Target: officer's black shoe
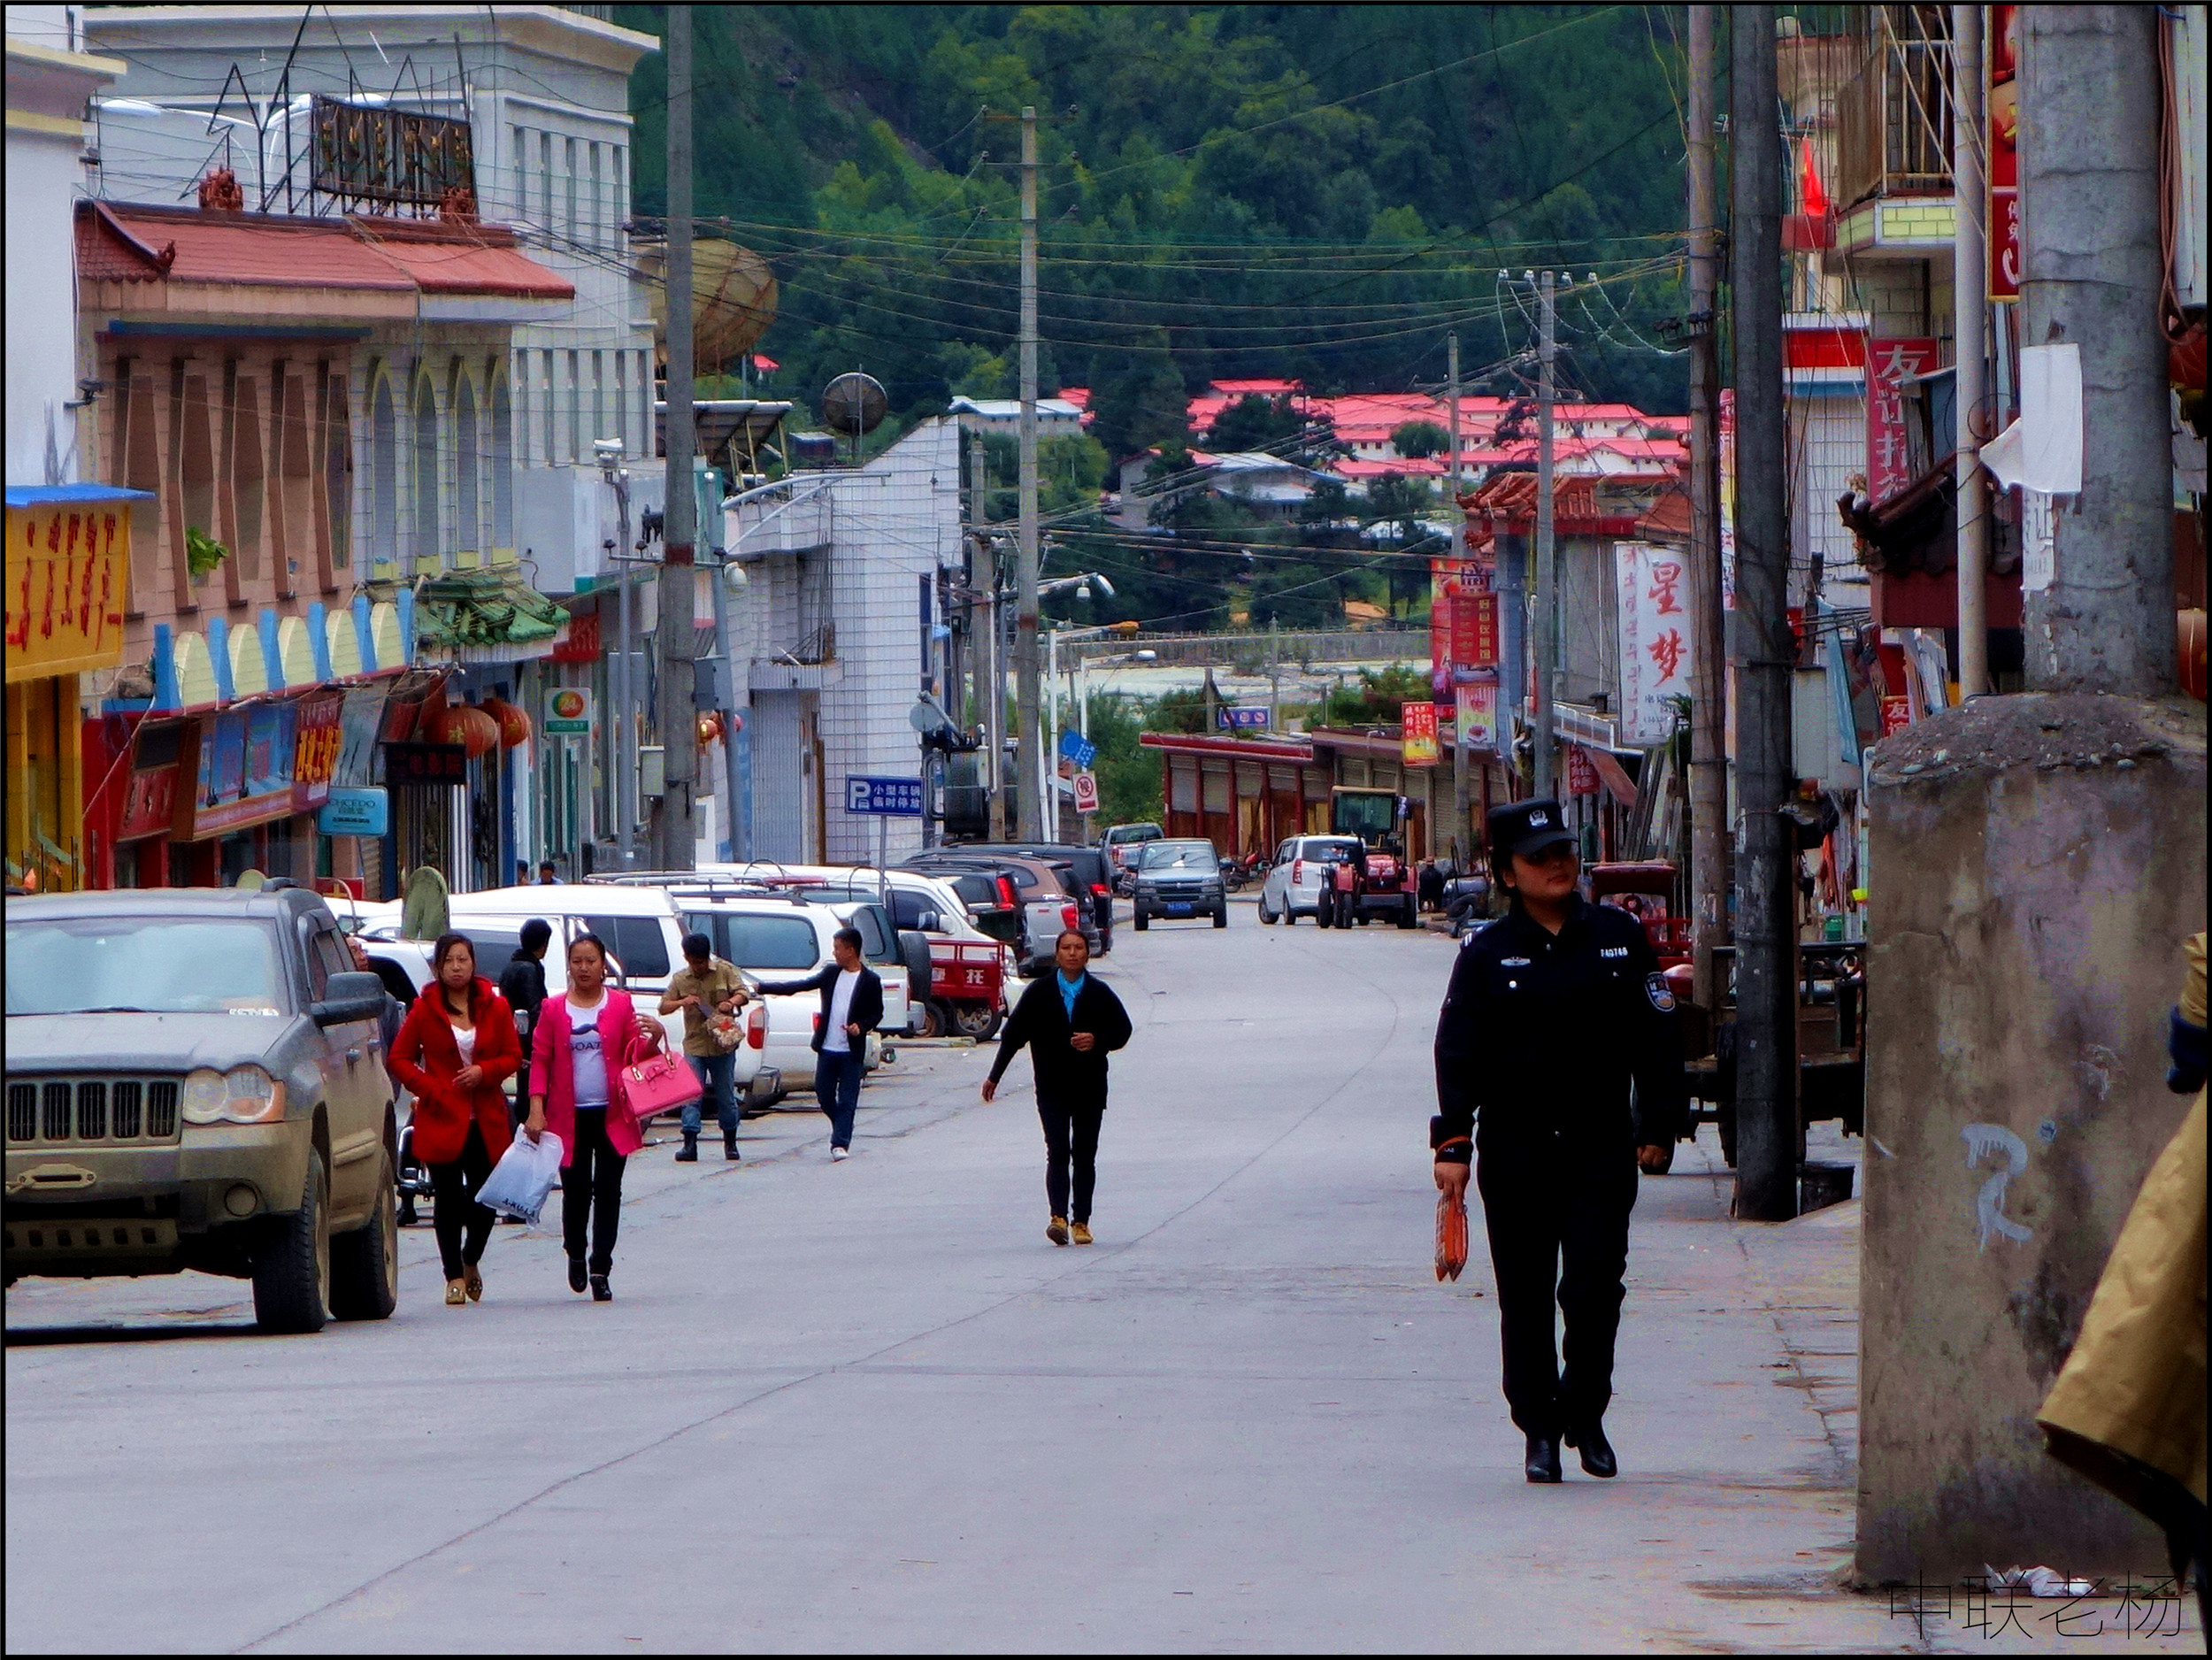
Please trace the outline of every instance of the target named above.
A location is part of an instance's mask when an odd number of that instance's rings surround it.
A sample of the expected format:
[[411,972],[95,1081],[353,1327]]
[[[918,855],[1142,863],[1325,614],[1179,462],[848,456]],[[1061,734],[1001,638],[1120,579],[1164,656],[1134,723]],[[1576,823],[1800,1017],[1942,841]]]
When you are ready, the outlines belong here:
[[698,1162],[698,1134],[695,1133],[684,1133],[681,1149],[674,1156],[674,1162]]
[[1525,1473],[1530,1483],[1560,1483],[1563,1479],[1558,1440],[1531,1433],[1526,1437]]
[[1601,1426],[1594,1425],[1582,1430],[1566,1432],[1563,1443],[1578,1450],[1581,1466],[1586,1473],[1597,1479],[1611,1479],[1618,1473],[1617,1457]]

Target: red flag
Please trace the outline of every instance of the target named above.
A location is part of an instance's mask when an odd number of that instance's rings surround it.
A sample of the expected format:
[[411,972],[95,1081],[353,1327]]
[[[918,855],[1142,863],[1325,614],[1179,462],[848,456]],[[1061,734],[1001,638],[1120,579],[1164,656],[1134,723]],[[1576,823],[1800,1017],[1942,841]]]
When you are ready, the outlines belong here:
[[1830,205],[1820,179],[1813,146],[1809,136],[1801,137],[1800,179],[1801,212],[1816,220],[1825,218],[1830,211]]

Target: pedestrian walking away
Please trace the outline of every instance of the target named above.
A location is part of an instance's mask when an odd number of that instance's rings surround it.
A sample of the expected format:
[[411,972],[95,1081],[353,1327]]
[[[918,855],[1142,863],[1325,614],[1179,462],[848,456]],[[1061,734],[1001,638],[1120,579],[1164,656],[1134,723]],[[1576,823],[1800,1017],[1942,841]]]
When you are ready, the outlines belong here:
[[611,1300],[611,1279],[626,1159],[642,1145],[638,1128],[622,1101],[618,1078],[624,1065],[662,1045],[660,1027],[641,1024],[628,993],[606,987],[608,956],[598,936],[585,933],[570,943],[567,955],[568,991],[562,999],[548,999],[534,1035],[531,1107],[523,1132],[534,1141],[549,1127],[560,1137],[563,1148],[563,1223],[570,1289],[601,1302]]
[[[724,1141],[726,1161],[735,1162],[741,1158],[736,1139],[740,1118],[733,1090],[734,1053],[717,1034],[732,1030],[728,1019],[749,999],[741,973],[733,964],[711,955],[711,940],[703,933],[691,933],[681,941],[687,966],[671,977],[658,1009],[663,1016],[683,1011],[685,1026],[683,1051],[706,1093],[712,1095]],[[681,1108],[682,1148],[675,1156],[678,1162],[696,1162],[702,1124],[702,1100],[695,1097]]]
[[[1435,1183],[1446,1197],[1463,1203],[1472,1162],[1497,1282],[1506,1401],[1526,1441],[1525,1473],[1532,1483],[1560,1480],[1560,1445],[1576,1448],[1587,1474],[1612,1477],[1617,1460],[1603,1431],[1624,1280],[1628,1225],[1640,1172],[1664,1173],[1686,1117],[1686,1095],[1673,1003],[1642,925],[1624,911],[1588,903],[1578,894],[1578,857],[1556,802],[1540,798],[1498,809],[1487,821],[1494,880],[1511,899],[1509,913],[1462,943],[1439,1021],[1434,1054],[1440,1113],[1430,1122]],[[1563,1320],[1563,1373],[1555,1333],[1554,1300]]]
[[511,1141],[511,1120],[501,1083],[520,1065],[521,1050],[511,1008],[489,981],[476,975],[473,944],[465,934],[447,932],[436,940],[433,952],[434,983],[415,1003],[394,1042],[390,1070],[415,1095],[411,1139],[415,1155],[429,1170],[435,1209],[434,1220],[449,1307],[480,1300],[484,1288],[480,1263],[496,1218],[474,1195]]
[[999,1081],[1021,1048],[1029,1047],[1047,1149],[1048,1237],[1056,1245],[1090,1245],[1096,1155],[1108,1095],[1108,1055],[1127,1044],[1133,1031],[1125,1009],[1110,988],[1089,973],[1087,936],[1073,929],[1062,932],[1056,943],[1056,973],[1031,982],[1007,1022],[993,1067],[980,1091],[986,1103],[994,1099]]
[[1348,928],[1353,925],[1356,897],[1363,851],[1356,848],[1340,852],[1330,872],[1327,920],[1339,928]]
[[551,925],[542,918],[534,918],[525,922],[519,932],[518,950],[500,973],[499,990],[512,1010],[525,1058],[517,1077],[514,1112],[518,1126],[527,1111],[530,1071],[529,1054],[535,1025],[549,992],[542,963],[551,938]]
[[760,983],[763,994],[797,995],[814,989],[821,995],[822,1009],[810,1045],[818,1056],[815,1084],[818,1103],[832,1121],[832,1162],[842,1161],[849,1152],[864,1061],[866,1034],[879,1027],[884,1012],[880,978],[863,962],[863,935],[855,928],[838,929],[833,940],[833,962],[803,980]]

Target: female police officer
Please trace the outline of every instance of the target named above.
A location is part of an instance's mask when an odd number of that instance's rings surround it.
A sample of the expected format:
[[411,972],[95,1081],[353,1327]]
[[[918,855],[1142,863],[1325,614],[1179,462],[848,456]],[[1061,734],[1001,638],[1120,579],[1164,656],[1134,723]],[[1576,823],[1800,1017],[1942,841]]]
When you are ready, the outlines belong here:
[[[1487,821],[1494,875],[1512,901],[1509,915],[1463,941],[1442,1010],[1434,1049],[1440,1113],[1431,1122],[1438,1188],[1462,1199],[1473,1163],[1500,1296],[1505,1392],[1514,1421],[1526,1435],[1526,1476],[1531,1482],[1559,1482],[1562,1439],[1592,1476],[1613,1477],[1617,1460],[1602,1432],[1624,1286],[1629,1217],[1640,1169],[1664,1172],[1687,1104],[1672,1002],[1641,924],[1621,910],[1586,903],[1575,890],[1579,865],[1555,801],[1533,799],[1494,811]],[[1564,1318],[1564,1374],[1559,1370],[1552,1309],[1555,1296]]]

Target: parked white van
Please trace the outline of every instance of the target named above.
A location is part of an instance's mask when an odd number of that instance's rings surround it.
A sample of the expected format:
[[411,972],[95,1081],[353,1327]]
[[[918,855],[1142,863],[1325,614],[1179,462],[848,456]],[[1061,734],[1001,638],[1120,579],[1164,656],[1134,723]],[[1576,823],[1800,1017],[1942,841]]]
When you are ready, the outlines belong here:
[[1258,907],[1259,919],[1266,925],[1280,921],[1294,923],[1300,916],[1317,917],[1333,865],[1343,851],[1359,849],[1357,838],[1340,835],[1308,835],[1289,837],[1281,842],[1264,877]]

